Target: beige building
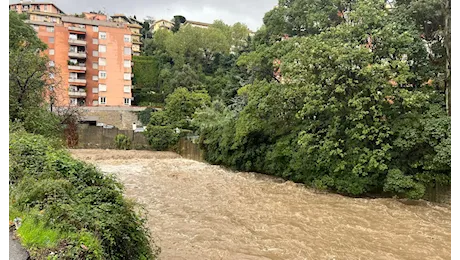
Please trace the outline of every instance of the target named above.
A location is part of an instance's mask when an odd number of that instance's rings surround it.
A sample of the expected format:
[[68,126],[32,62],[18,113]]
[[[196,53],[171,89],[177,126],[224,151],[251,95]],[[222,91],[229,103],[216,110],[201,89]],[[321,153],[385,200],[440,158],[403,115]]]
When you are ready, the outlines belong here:
[[204,28],[208,28],[211,24],[202,22],[192,21],[188,20],[183,24],[186,26],[188,25],[194,27]]
[[151,27],[151,29],[152,33],[160,29],[165,29],[170,30],[174,27],[174,23],[168,20],[162,19],[160,20],[155,21]]

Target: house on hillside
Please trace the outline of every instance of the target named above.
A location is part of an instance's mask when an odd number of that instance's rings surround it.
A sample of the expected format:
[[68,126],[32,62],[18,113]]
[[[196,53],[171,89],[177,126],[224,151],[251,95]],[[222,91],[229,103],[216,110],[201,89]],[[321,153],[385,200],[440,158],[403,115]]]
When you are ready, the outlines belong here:
[[160,29],[163,29],[172,30],[173,26],[174,28],[174,23],[171,21],[165,19],[162,19],[155,21],[151,27],[152,33]]

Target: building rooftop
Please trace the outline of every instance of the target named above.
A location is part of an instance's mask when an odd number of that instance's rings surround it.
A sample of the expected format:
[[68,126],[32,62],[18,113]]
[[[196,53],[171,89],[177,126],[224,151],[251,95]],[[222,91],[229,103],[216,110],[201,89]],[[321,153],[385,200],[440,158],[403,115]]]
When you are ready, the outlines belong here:
[[62,16],[62,21],[64,22],[80,24],[93,25],[103,26],[110,27],[117,27],[119,28],[124,27],[124,24],[122,24],[114,22],[99,20],[95,20],[77,17],[71,16]]
[[63,14],[66,14],[52,2],[43,2],[27,1],[20,1],[16,3],[9,4],[9,6],[20,5],[48,5],[46,4],[52,5],[59,11]]
[[187,21],[183,24],[192,24],[204,26],[209,26],[212,24],[201,22],[189,20],[185,20]]

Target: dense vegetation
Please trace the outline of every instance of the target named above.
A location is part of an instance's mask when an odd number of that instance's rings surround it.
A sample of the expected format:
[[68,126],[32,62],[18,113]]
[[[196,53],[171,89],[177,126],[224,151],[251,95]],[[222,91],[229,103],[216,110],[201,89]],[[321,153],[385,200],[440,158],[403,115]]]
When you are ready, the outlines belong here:
[[[411,0],[388,2],[381,0],[328,0],[320,2],[311,0],[279,1],[279,6],[265,14],[263,27],[251,38],[247,38],[247,32],[238,37],[234,27],[217,22],[208,30],[184,26],[175,33],[159,30],[145,45],[144,54],[153,57],[161,63],[157,86],[166,95],[184,87],[193,92],[206,90],[211,100],[197,107],[191,121],[189,112],[175,118],[166,112],[152,114],[150,125],[170,125],[197,130],[207,161],[241,170],[262,172],[275,175],[322,189],[327,189],[350,195],[385,193],[412,198],[422,198],[427,187],[436,184],[450,185],[450,0]],[[184,102],[174,103],[165,98],[167,111],[181,110]],[[230,47],[241,42],[234,52]]]
[[[153,259],[154,255],[144,221],[137,212],[137,206],[123,197],[123,187],[111,177],[105,176],[93,166],[74,159],[63,148],[62,134],[74,115],[70,108],[51,112],[57,98],[53,92],[58,83],[58,71],[48,65],[48,58],[41,52],[47,48],[38,38],[34,30],[23,22],[24,17],[10,11],[9,18],[10,47],[9,52],[9,72],[10,88],[9,99],[10,115],[9,170],[10,183],[9,188],[9,219],[18,223],[17,233],[22,243],[30,252],[33,259]],[[129,143],[119,138],[120,147],[125,149],[129,147]]]

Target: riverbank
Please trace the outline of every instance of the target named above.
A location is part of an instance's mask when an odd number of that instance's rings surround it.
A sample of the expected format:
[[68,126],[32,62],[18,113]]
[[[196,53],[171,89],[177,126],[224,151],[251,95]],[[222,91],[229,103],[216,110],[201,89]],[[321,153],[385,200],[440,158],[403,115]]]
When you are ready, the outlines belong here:
[[222,167],[185,159],[174,153],[167,152],[102,150],[71,150],[72,156],[95,164],[105,173],[114,174],[126,187],[125,195],[144,205],[147,211],[148,226],[162,250],[159,256],[163,259],[355,259],[359,256],[364,259],[450,259],[450,231],[451,225],[450,208],[423,201],[411,206],[401,200],[352,198],[330,193],[320,193],[289,181],[285,182],[278,179],[254,173],[228,171]]

